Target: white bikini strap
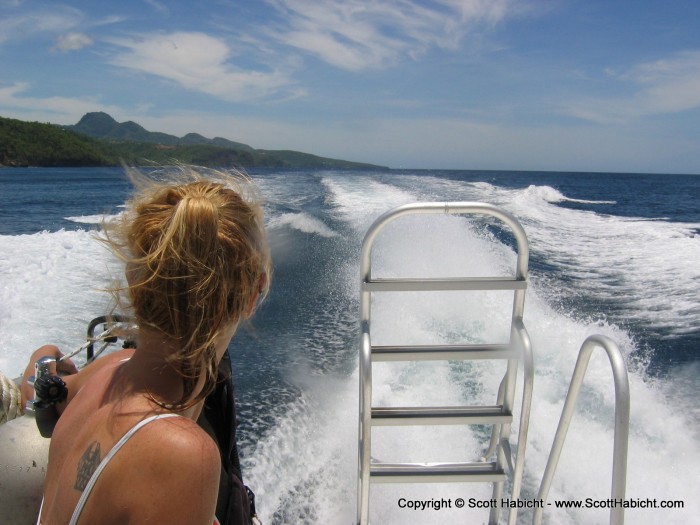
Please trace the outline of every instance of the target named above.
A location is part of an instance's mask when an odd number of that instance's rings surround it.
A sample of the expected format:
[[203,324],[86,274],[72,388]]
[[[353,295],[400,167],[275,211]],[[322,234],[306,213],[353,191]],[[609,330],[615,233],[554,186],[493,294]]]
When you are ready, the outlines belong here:
[[147,424],[157,419],[172,417],[177,417],[178,414],[167,413],[155,415],[141,421],[131,428],[114,446],[100,463],[92,475],[87,484],[76,506],[69,525],[76,525],[85,504],[94,486],[102,472],[112,458],[127,441],[141,428]]
[[44,497],[42,495],[42,499],[40,507],[39,512],[37,519],[36,525],[41,525],[41,514],[43,510]]

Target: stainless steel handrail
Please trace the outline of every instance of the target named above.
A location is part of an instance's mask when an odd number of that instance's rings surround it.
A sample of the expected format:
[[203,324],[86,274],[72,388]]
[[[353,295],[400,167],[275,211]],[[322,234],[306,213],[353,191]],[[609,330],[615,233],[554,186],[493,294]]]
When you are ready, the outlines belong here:
[[[592,352],[596,347],[601,347],[606,351],[612,367],[615,387],[615,420],[611,498],[615,500],[624,500],[626,487],[626,478],[629,426],[630,400],[629,383],[626,365],[618,346],[610,339],[601,335],[592,335],[586,339],[581,347],[552,447],[538,495],[538,499],[546,501],[568,430],[578,396]],[[624,525],[624,506],[614,506],[610,512],[610,525]],[[542,518],[543,508],[536,508],[533,517],[533,525],[539,525]]]
[[371,452],[371,426],[370,422],[372,391],[371,345],[368,322],[362,322],[361,332],[360,365],[359,371],[360,379],[359,404],[360,408],[359,427],[358,472],[357,515],[357,523],[368,524],[369,514],[370,472]]
[[[371,296],[373,292],[389,291],[456,290],[512,290],[514,294],[510,345],[520,344],[525,357],[525,379],[520,424],[520,442],[513,472],[513,489],[510,496],[517,500],[521,483],[532,389],[533,371],[530,341],[522,322],[527,282],[529,251],[526,233],[516,218],[509,213],[490,204],[465,202],[418,203],[401,206],[385,213],[371,225],[363,241],[361,253],[361,284],[360,311],[361,331],[359,375],[360,379],[359,403],[360,407],[358,464],[357,523],[368,524],[371,462],[372,366],[372,348],[370,330]],[[386,225],[402,216],[417,214],[440,214],[453,215],[480,214],[498,219],[511,229],[517,245],[517,257],[514,277],[423,279],[372,279],[371,268],[372,246],[378,234]],[[512,413],[518,359],[509,356],[503,389],[499,391],[499,402],[507,413]],[[510,431],[510,423],[494,425],[494,437],[499,436],[498,443],[506,442]],[[498,446],[497,465],[512,464],[510,447]],[[499,500],[503,482],[494,484],[494,496]],[[434,357],[451,349],[436,347]],[[429,350],[408,347],[407,351],[431,352]],[[515,513],[509,514],[509,523],[514,523]],[[490,523],[497,521],[492,512]]]
[[[516,319],[513,324],[513,329],[517,336],[522,348],[523,374],[524,379],[523,392],[523,397],[521,401],[521,408],[520,421],[518,431],[518,443],[523,443],[523,449],[527,442],[534,382],[534,362],[531,341],[528,333],[521,319]],[[511,492],[513,499],[517,499],[520,493],[524,468],[525,455],[522,450],[518,450],[513,471],[512,485]],[[517,518],[517,508],[511,507],[508,518],[508,525],[515,525]]]
[[[386,225],[403,216],[409,215],[442,213],[446,215],[477,214],[491,216],[500,220],[509,226],[513,233],[517,244],[517,258],[515,276],[516,280],[526,280],[528,268],[529,252],[529,247],[526,234],[522,226],[513,215],[491,204],[475,202],[428,202],[407,204],[388,211],[375,220],[368,230],[363,241],[360,260],[361,268],[361,283],[372,283],[371,272],[371,251],[374,241],[379,233]],[[513,316],[523,318],[525,290],[516,290]],[[363,294],[363,299],[361,303],[361,322],[369,321],[369,294]]]

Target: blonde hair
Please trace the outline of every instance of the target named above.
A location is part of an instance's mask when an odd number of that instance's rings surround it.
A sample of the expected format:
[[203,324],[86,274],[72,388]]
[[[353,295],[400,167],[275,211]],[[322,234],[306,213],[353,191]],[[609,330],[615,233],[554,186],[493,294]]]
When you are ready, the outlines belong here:
[[[221,331],[241,319],[256,293],[266,296],[270,280],[270,259],[263,222],[262,209],[252,181],[240,173],[182,166],[174,170],[154,172],[148,176],[134,169],[126,170],[137,191],[121,221],[104,227],[108,243],[119,257],[127,263],[127,285],[118,291],[125,292],[137,323],[156,330],[177,341],[180,347],[176,355],[170,356],[170,363],[182,374],[184,391],[181,399],[166,408],[183,410],[204,398],[214,388],[218,364],[214,344]],[[193,397],[194,389],[203,374],[205,379],[203,390]]]

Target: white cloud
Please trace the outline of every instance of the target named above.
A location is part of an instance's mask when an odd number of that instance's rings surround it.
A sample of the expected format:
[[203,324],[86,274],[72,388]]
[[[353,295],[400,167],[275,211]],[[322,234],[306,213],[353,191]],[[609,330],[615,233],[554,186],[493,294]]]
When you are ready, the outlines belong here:
[[612,76],[617,83],[632,84],[631,93],[625,97],[587,98],[566,104],[562,110],[565,114],[600,123],[623,123],[637,118],[658,115],[679,113],[700,108],[700,50],[678,52],[665,59],[640,64],[621,74]]
[[110,42],[129,51],[118,54],[111,59],[111,63],[118,66],[158,76],[178,83],[187,89],[212,95],[224,100],[238,101],[269,96],[291,83],[289,76],[281,71],[266,72],[240,70],[230,63],[231,51],[228,45],[222,40],[203,33],[193,32],[177,32],[169,34],[146,35],[138,38],[126,39],[114,39]]
[[76,51],[93,44],[94,42],[92,38],[83,33],[73,32],[59,36],[53,49],[58,51],[65,52]]
[[111,25],[123,22],[127,20],[127,18],[122,16],[114,15],[110,15],[101,19],[95,20],[90,23],[90,26],[97,27],[108,25]]
[[81,11],[73,8],[63,6],[59,6],[51,10],[43,10],[15,15],[10,15],[0,19],[0,43],[20,38],[24,38],[33,34],[45,32],[50,32],[61,33],[71,31],[82,23],[84,16]]
[[433,47],[455,50],[466,33],[501,22],[511,11],[511,0],[435,0],[431,2],[417,2],[410,0],[379,0],[371,2],[364,0],[330,0],[322,2],[315,0],[268,0],[281,14],[280,26],[270,29],[269,36],[285,44],[305,51],[336,67],[353,71],[380,67],[392,64],[404,56],[415,58]]
[[649,109],[654,112],[680,112],[700,107],[700,50],[678,53],[669,59],[643,64],[634,69],[631,76],[641,84],[647,87],[644,92],[644,96],[650,105]]
[[158,0],[144,0],[144,1],[156,10],[162,13],[169,13],[169,10],[167,6],[162,3],[157,1]]
[[112,114],[120,114],[124,111],[116,106],[105,104],[96,99],[88,98],[74,98],[53,96],[42,98],[23,95],[32,87],[27,83],[16,83],[11,85],[0,85],[0,107],[4,116],[13,116],[22,120],[30,120],[47,121],[62,124],[72,124],[77,122],[85,113],[93,111],[105,111]]

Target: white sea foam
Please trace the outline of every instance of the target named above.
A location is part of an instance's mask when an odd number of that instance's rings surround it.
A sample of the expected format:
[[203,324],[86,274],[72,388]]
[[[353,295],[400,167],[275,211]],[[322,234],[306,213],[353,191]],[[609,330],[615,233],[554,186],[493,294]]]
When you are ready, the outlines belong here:
[[590,294],[605,299],[625,298],[621,305],[627,318],[642,320],[651,327],[660,328],[671,334],[681,334],[693,327],[700,316],[700,264],[700,237],[696,232],[697,224],[674,223],[644,219],[618,217],[558,207],[531,190],[506,190],[493,187],[483,187],[495,203],[504,205],[521,220],[526,228],[533,250],[541,253],[548,262],[556,265]]
[[81,224],[95,224],[97,225],[110,222],[117,220],[120,216],[119,214],[107,215],[102,214],[100,215],[94,215],[78,216],[66,217],[65,219],[69,221]]
[[337,216],[351,224],[356,230],[364,231],[378,215],[394,207],[411,202],[415,199],[414,195],[398,188],[378,181],[369,176],[357,176],[352,178],[326,177],[322,179],[322,183],[329,193],[329,203],[335,210]]
[[[697,240],[689,226],[601,216],[594,213],[564,209],[536,191],[499,189],[489,184],[469,184],[422,177],[415,191],[376,181],[370,176],[347,178],[328,175],[323,182],[333,214],[354,232],[348,241],[356,252],[366,227],[386,209],[428,196],[441,200],[478,199],[501,204],[522,220],[534,248],[576,278],[586,278],[594,293],[615,294],[619,288],[648,291],[630,297],[630,313],[641,316],[652,300],[662,310],[648,314],[651,323],[671,310],[664,322],[669,330],[697,325],[698,314],[684,288],[697,295],[697,271],[687,258],[697,261]],[[346,525],[354,521],[357,453],[357,372],[349,376],[310,376],[301,369],[288,378],[302,394],[257,441],[253,454],[244,456],[244,475],[257,494],[258,509],[265,523],[317,523]],[[89,232],[57,232],[22,236],[0,236],[0,370],[12,376],[20,373],[28,355],[36,346],[50,341],[71,349],[83,336],[86,322],[110,302],[101,291],[120,269]],[[696,494],[700,461],[698,420],[674,402],[686,394],[683,384],[654,384],[634,371],[630,374],[632,408],[627,497],[684,500],[685,510],[627,510],[627,522],[642,525],[693,523],[699,512]],[[534,346],[536,375],[523,496],[531,499],[536,494],[580,344],[591,333],[604,333],[618,342],[627,356],[639,350],[626,331],[603,321],[593,322],[555,311],[544,299],[553,295],[533,285],[528,291],[524,318]],[[437,228],[427,220],[410,221],[379,238],[374,260],[378,275],[408,275],[505,274],[513,269],[514,253],[458,219],[442,217]],[[374,301],[373,331],[379,341],[420,342],[455,342],[461,338],[488,340],[504,337],[503,314],[509,299],[459,292],[444,299],[430,294],[411,301],[396,296]],[[605,357],[594,354],[549,499],[609,498],[612,445],[613,387]],[[495,362],[474,363],[386,364],[375,368],[374,404],[492,403],[503,370]],[[374,524],[485,523],[486,512],[450,509],[419,512],[398,508],[398,499],[490,498],[489,488],[482,484],[379,485],[372,488],[371,514]],[[374,431],[377,458],[421,461],[471,459],[481,451],[481,433],[461,426],[420,431],[412,427]],[[588,525],[607,522],[607,510],[559,511],[548,506],[544,523]],[[357,260],[350,260],[337,268],[337,288],[346,295],[339,298],[355,309],[359,285]],[[347,340],[346,345],[355,352],[355,340]],[[688,301],[685,314],[677,301]]]
[[[406,177],[406,186],[414,188],[418,200],[477,200],[499,205],[514,214],[524,226],[530,242],[531,251],[573,280],[571,293],[580,290],[592,299],[615,303],[626,319],[641,322],[668,338],[694,331],[700,314],[700,264],[700,237],[697,233],[700,224],[672,222],[660,219],[613,216],[562,207],[558,203],[572,200],[550,186],[531,186],[517,189],[500,187],[486,182],[465,183],[460,181],[422,176]],[[609,201],[580,201],[595,204]]]
[[271,217],[267,225],[268,228],[279,228],[288,227],[306,233],[319,235],[323,237],[333,237],[338,234],[324,224],[321,220],[316,218],[309,214],[303,212],[301,213],[283,213],[279,215]]
[[[308,384],[307,397],[324,406],[308,410],[304,417],[291,414],[261,442],[255,456],[279,458],[276,448],[292,446],[288,439],[303,434],[302,452],[287,450],[286,456],[294,460],[252,465],[250,477],[265,487],[263,494],[274,494],[269,506],[261,500],[264,521],[290,522],[348,523],[354,519],[356,390],[357,374],[345,380],[338,378],[323,385]],[[663,392],[633,370],[630,375],[632,406],[627,498],[683,500],[686,508],[674,510],[631,509],[626,511],[627,522],[644,525],[657,523],[682,524],[693,522],[698,512],[695,493],[700,457],[697,447],[698,423],[666,399]],[[615,339],[627,356],[638,350],[626,331],[602,321],[592,322],[561,314],[546,303],[536,285],[528,291],[525,319],[535,350],[536,377],[523,497],[535,498],[580,344],[589,335],[600,332]],[[651,236],[650,243],[694,242],[682,226],[653,224],[652,231],[639,232],[641,220],[628,229],[629,221],[568,210],[560,215],[548,200],[525,191],[510,190],[499,195],[501,203],[522,217],[535,248],[552,253],[562,265],[575,252],[574,267],[583,266],[588,276],[598,280],[601,266],[624,263],[625,257],[616,255],[623,235]],[[612,376],[604,355],[594,353],[549,500],[608,499],[610,487],[614,406]],[[512,267],[513,254],[502,246],[487,248],[484,240],[459,220],[442,224],[438,233],[422,221],[395,229],[375,255],[376,272],[389,272],[397,262],[408,276],[426,270],[450,274],[466,270],[489,275]],[[503,371],[495,363],[394,364],[375,367],[373,402],[378,404],[478,402],[492,403]],[[491,315],[459,331],[465,320],[483,309],[501,308],[500,299],[467,301],[454,295],[441,300],[428,296],[412,303],[397,297],[374,301],[373,329],[378,339],[406,342],[451,342],[462,336],[485,340],[500,336],[502,329],[491,326]],[[398,509],[398,498],[434,499],[459,497],[489,499],[489,489],[476,484],[458,485],[380,485],[372,488],[371,518],[374,523],[413,523],[484,522],[486,513],[449,510],[418,512]],[[472,459],[480,450],[480,435],[465,427],[441,428],[432,432],[409,428],[374,431],[375,457],[387,460],[437,460]],[[337,216],[345,219],[357,232],[356,244],[377,213],[420,196],[379,182],[329,178],[324,183]],[[548,506],[544,523],[583,525],[607,522],[608,510],[561,511]],[[342,274],[348,294],[357,294],[357,264],[354,260]],[[593,240],[569,247],[568,242],[584,235],[589,226],[610,254],[602,256]],[[647,279],[654,272],[645,266],[641,272],[630,272],[630,281]],[[675,275],[669,262],[656,262],[655,271]],[[286,482],[265,482],[271,470]],[[447,236],[460,232],[460,243]],[[427,238],[426,250],[416,247]],[[498,193],[490,184],[482,190]],[[687,269],[681,261],[680,275]],[[516,419],[520,404],[516,397]],[[449,249],[456,257],[446,257]]]
[[98,312],[105,312],[110,300],[104,290],[119,271],[115,260],[89,231],[60,231],[52,233],[44,232],[31,235],[0,236],[0,358],[0,370],[10,377],[18,376],[25,366],[27,357],[36,348],[47,343],[57,344],[64,349],[74,349],[84,338],[87,324]]
[[567,202],[590,204],[615,204],[615,201],[601,201],[577,199],[567,197],[558,190],[549,186],[531,185],[520,191],[529,197],[537,200],[541,200],[552,203]]

